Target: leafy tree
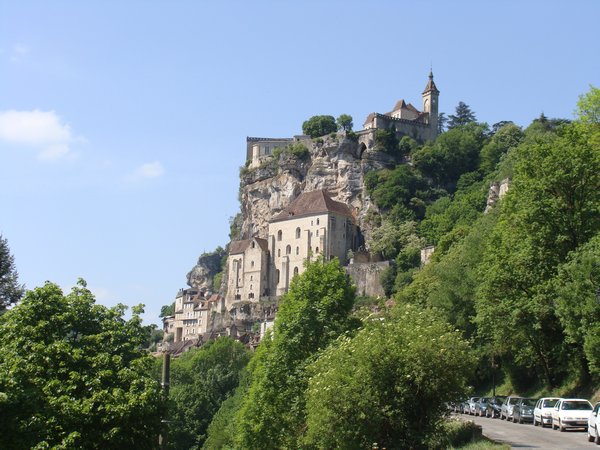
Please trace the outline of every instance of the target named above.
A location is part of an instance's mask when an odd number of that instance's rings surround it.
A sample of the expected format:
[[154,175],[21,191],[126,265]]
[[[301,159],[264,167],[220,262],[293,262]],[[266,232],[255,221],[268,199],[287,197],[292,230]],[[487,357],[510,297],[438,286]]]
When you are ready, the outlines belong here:
[[8,245],[7,240],[0,235],[0,314],[9,306],[20,300],[24,292],[24,286],[18,284],[18,273],[14,265],[14,258],[11,254]]
[[200,449],[206,438],[207,428],[212,419],[224,400],[230,396],[238,385],[241,372],[248,362],[250,357],[249,351],[239,342],[227,337],[221,337],[208,343],[199,349],[190,351],[173,361],[171,365],[171,386],[170,397],[173,402],[169,420],[176,425],[170,428],[169,440],[173,448]]
[[576,115],[580,121],[586,124],[600,124],[600,89],[590,85],[590,91],[587,93],[580,96],[577,104]]
[[448,126],[449,130],[458,126],[462,126],[476,121],[475,113],[473,113],[468,105],[461,101],[456,107],[454,115],[449,115]]
[[600,379],[600,234],[598,234],[570,255],[569,261],[560,267],[559,273],[553,283],[556,294],[556,309],[568,342],[572,347],[571,352],[578,356],[582,365],[583,373],[591,373],[596,379]]
[[409,166],[404,164],[397,166],[394,170],[385,169],[368,172],[365,177],[365,187],[379,208],[385,211],[390,211],[397,205],[401,205],[407,208],[414,210],[411,200],[416,196],[418,192],[427,188],[427,182],[422,178],[418,172],[414,170]]
[[162,306],[161,309],[159,316],[161,318],[172,316],[175,314],[175,302],[171,303],[172,304]]
[[[337,259],[325,263],[321,261],[309,262],[303,274],[293,278],[289,292],[283,296],[275,323],[272,343],[267,341],[268,349],[263,351],[252,374],[252,382],[236,416],[239,433],[235,442],[238,448],[253,449],[298,448],[297,441],[303,430],[305,418],[304,394],[307,384],[306,366],[314,355],[354,325],[349,316],[355,297],[355,290]],[[266,343],[264,339],[259,348]]]
[[352,131],[353,127],[353,117],[347,114],[341,114],[336,120],[336,125],[337,123],[338,130],[342,130],[348,132],[348,131]]
[[330,115],[316,115],[318,116],[313,116],[303,123],[302,128],[304,134],[310,136],[311,138],[315,138],[329,134],[337,131],[337,125],[334,117]]
[[483,124],[470,123],[463,126],[449,129],[446,133],[439,136],[433,144],[426,145],[413,153],[413,162],[416,168],[439,184],[445,186],[453,186],[463,173],[472,172],[478,168],[480,151],[487,139],[487,126]]
[[399,142],[394,129],[390,128],[391,129],[377,129],[374,136],[375,148],[378,151],[384,152],[395,156],[398,152],[398,146]]
[[523,367],[528,366],[542,374],[547,385],[552,386],[559,382],[560,374],[567,368],[563,331],[556,314],[553,295],[550,282],[558,267],[566,261],[568,254],[600,232],[600,142],[593,138],[595,133],[574,125],[565,125],[553,134],[539,135],[536,141],[521,145],[517,148],[513,183],[502,205],[502,215],[489,244],[482,274],[483,281],[478,298],[478,319],[482,326],[481,331],[491,338],[498,351],[511,356]]
[[395,258],[402,248],[416,241],[416,246],[420,243],[416,235],[416,223],[411,221],[399,223],[388,220],[384,220],[381,226],[373,230],[371,238],[369,242],[369,250],[375,253],[379,253],[386,259]]
[[445,131],[448,120],[445,113],[441,111],[438,115],[438,128],[437,130],[438,134],[442,134]]
[[309,366],[310,379],[307,394],[307,423],[306,444],[316,448],[338,448],[357,449],[370,448],[375,441],[381,448],[406,448],[421,449],[428,448],[428,441],[443,423],[446,409],[445,402],[457,399],[466,394],[467,374],[472,363],[468,344],[447,324],[438,318],[436,311],[404,305],[397,308],[389,318],[369,322],[354,338],[343,336],[333,345],[324,350],[317,360]]
[[507,153],[509,149],[517,147],[524,139],[524,134],[521,128],[510,122],[508,122],[500,128],[496,130],[489,142],[482,147],[480,155],[480,169],[485,173],[489,173],[493,171],[503,155]]
[[109,308],[96,304],[84,281],[80,281],[66,297],[57,285],[47,282],[44,286],[28,292],[20,303],[0,317],[0,355],[0,421],[3,425],[0,441],[0,448],[87,448],[91,449],[120,448],[156,448],[164,402],[159,383],[152,377],[153,357],[140,349],[147,334],[141,324],[142,305],[132,308],[132,317],[127,321],[123,317],[126,307],[122,305]]

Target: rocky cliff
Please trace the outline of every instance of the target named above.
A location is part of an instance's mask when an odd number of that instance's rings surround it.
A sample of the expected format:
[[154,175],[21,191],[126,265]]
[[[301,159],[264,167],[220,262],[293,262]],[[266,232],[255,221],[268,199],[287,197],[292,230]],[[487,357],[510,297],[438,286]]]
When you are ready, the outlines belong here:
[[259,167],[250,170],[246,169],[241,170],[240,192],[241,216],[240,238],[245,239],[254,236],[267,237],[268,220],[277,214],[301,193],[325,188],[333,199],[348,204],[354,212],[358,224],[364,235],[369,236],[370,226],[364,219],[370,208],[376,209],[365,190],[364,183],[364,175],[371,170],[395,167],[398,161],[386,153],[375,150],[371,132],[364,132],[350,137],[342,133],[327,136],[317,139],[302,139],[301,143],[308,149],[308,154],[301,157],[285,151],[264,161]]

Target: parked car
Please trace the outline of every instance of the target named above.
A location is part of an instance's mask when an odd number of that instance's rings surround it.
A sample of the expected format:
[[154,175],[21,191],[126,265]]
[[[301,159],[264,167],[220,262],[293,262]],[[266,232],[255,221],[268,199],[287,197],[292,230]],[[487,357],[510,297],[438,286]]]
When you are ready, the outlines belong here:
[[501,408],[507,396],[494,396],[496,397],[491,397],[487,404],[486,411],[486,417],[495,418],[499,418],[500,416]]
[[533,411],[535,406],[537,402],[537,399],[527,398],[522,398],[514,405],[513,410],[513,421],[522,424],[525,422],[533,422]]
[[474,414],[481,417],[485,416],[485,413],[488,401],[489,401],[489,397],[481,397],[478,402],[475,403],[475,408]]
[[501,408],[501,412],[500,417],[503,421],[504,419],[508,420],[512,420],[513,416],[513,411],[514,405],[522,398],[518,396],[509,396],[503,404]]
[[534,409],[534,415],[533,422],[534,426],[540,425],[543,427],[552,425],[552,410],[560,398],[545,397],[538,400]]
[[468,401],[467,409],[466,413],[472,415],[476,414],[475,413],[475,406],[477,402],[478,402],[480,398],[478,397],[471,397]]
[[590,442],[594,442],[598,445],[600,445],[600,413],[599,415],[600,407],[600,402],[595,404],[595,405],[588,419],[588,428],[587,426],[588,439]]
[[584,399],[560,399],[553,408],[552,413],[552,429],[560,429],[561,432],[566,430],[568,428],[585,428],[588,424],[588,420],[593,408],[590,402]]

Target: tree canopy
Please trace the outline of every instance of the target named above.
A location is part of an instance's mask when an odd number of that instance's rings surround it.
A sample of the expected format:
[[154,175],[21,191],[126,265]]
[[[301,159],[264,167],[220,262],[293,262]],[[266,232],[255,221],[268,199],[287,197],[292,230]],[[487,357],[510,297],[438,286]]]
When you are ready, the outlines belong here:
[[21,302],[0,317],[0,412],[0,421],[3,425],[0,441],[1,448],[133,448],[148,449],[156,447],[164,408],[164,400],[159,383],[152,376],[153,357],[140,349],[146,336],[146,331],[141,325],[142,306],[134,307],[130,319],[124,320],[125,307],[121,305],[110,308],[97,304],[84,282],[80,281],[66,296],[56,284],[48,283],[27,293]]
[[14,257],[10,252],[7,240],[0,234],[0,313],[12,304],[15,304],[22,296],[24,292],[24,286],[18,284],[18,273],[14,264]]
[[476,118],[470,107],[461,100],[455,109],[455,113],[448,116],[447,128],[451,129],[455,127],[465,125],[476,121]]
[[336,119],[336,123],[339,130],[346,131],[352,131],[353,125],[353,117],[347,114],[342,114]]
[[302,124],[302,129],[304,134],[310,136],[311,138],[315,138],[329,134],[337,131],[338,126],[334,117],[330,115],[317,115],[311,117]]

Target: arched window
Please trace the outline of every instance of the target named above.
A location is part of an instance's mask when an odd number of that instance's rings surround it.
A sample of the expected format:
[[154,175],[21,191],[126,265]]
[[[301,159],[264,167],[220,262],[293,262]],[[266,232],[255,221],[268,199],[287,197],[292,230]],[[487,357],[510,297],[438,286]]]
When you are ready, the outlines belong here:
[[253,248],[255,248],[255,243],[256,242],[252,241],[251,248],[255,249]]
[[295,277],[296,274],[297,276],[299,271],[298,267],[294,267],[293,273]]
[[254,261],[251,261],[251,268],[255,267],[254,266]]
[[291,254],[291,245],[287,245],[286,248],[286,253],[287,255]]
[[253,281],[253,277],[251,274],[250,279],[250,281]]
[[296,237],[298,240],[301,236],[301,230],[298,226],[296,229]]
[[282,256],[281,255],[281,249],[278,249],[278,257]]
[[280,241],[282,240],[282,230],[279,230],[277,233],[277,240]]
[[318,238],[319,234],[319,230],[316,230],[316,235]]
[[280,280],[280,271],[277,269],[275,272],[275,283],[278,284],[279,284]]
[[319,220],[317,217],[316,221],[316,225],[319,225]]
[[319,247],[316,247],[315,253],[317,253],[318,255],[319,251]]
[[296,250],[296,255],[299,255],[299,248],[297,245]]

